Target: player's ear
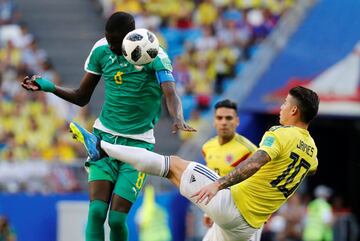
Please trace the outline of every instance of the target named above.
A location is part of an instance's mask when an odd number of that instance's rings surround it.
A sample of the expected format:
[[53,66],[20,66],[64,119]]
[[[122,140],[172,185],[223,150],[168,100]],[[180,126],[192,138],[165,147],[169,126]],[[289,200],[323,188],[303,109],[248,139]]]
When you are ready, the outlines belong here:
[[299,110],[299,109],[297,105],[293,105],[291,109],[291,114],[294,116],[299,113],[300,115]]

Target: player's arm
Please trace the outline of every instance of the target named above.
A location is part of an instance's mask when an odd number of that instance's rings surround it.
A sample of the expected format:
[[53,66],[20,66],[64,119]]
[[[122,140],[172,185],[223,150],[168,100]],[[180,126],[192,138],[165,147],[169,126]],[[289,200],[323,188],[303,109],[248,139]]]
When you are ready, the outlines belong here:
[[264,165],[271,160],[270,156],[264,151],[262,150],[258,150],[251,156],[244,161],[239,164],[234,170],[227,175],[217,180],[217,181],[219,185],[219,190],[224,189],[231,186],[241,182],[248,178],[254,174]]
[[24,89],[31,91],[42,91],[49,92],[53,93],[59,97],[74,104],[81,106],[84,106],[89,103],[91,97],[93,92],[101,77],[101,75],[92,74],[87,72],[83,77],[78,88],[69,88],[58,86],[48,80],[44,79],[37,75],[30,77],[25,77],[21,84]]
[[244,161],[239,164],[234,170],[227,175],[218,179],[217,181],[211,184],[204,187],[199,191],[191,197],[197,197],[197,203],[201,203],[206,197],[207,199],[206,204],[215,196],[218,191],[239,183],[245,180],[250,177],[257,172],[260,168],[271,160],[271,158],[266,152],[262,150],[258,150],[251,156]]
[[[316,167],[308,171],[307,176],[311,176],[316,174],[317,170],[317,164]],[[318,159],[316,157],[316,163],[318,163]]]
[[196,131],[196,130],[187,124],[184,120],[183,115],[183,111],[181,101],[179,97],[176,92],[175,83],[175,81],[170,71],[166,70],[156,71],[157,78],[160,83],[163,92],[165,97],[167,108],[169,112],[173,119],[173,133],[176,133],[180,128],[180,130],[189,131]]
[[315,175],[317,170],[315,169],[316,170],[309,171],[307,174],[307,176],[310,176]]

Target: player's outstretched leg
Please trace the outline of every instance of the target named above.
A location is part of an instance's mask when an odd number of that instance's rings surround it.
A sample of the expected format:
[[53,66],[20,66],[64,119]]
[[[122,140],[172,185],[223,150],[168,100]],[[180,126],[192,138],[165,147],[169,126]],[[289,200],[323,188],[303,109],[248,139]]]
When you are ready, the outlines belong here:
[[128,163],[132,166],[139,171],[152,175],[160,176],[165,177],[168,175],[170,167],[170,157],[157,154],[158,153],[151,152],[143,148],[119,145],[115,144],[111,144],[107,142],[101,140],[94,135],[83,128],[77,123],[71,122],[70,125],[70,129],[73,135],[73,138],[80,142],[84,144],[90,158],[95,161],[101,158],[102,156],[107,155],[115,159]]
[[101,157],[99,145],[100,139],[99,139],[94,135],[83,128],[78,124],[74,122],[71,122],[69,126],[70,127],[70,131],[73,135],[73,138],[80,142],[84,145],[91,160],[94,161],[98,160]]

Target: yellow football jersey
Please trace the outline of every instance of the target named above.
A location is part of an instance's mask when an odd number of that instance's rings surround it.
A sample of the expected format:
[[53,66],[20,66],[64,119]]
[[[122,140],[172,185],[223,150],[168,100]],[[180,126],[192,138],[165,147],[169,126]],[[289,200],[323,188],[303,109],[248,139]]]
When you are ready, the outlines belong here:
[[216,172],[221,176],[225,176],[235,168],[240,162],[244,160],[249,156],[255,151],[257,147],[250,141],[246,138],[236,133],[233,139],[227,143],[220,145],[217,136],[211,139],[204,144],[202,150],[206,164],[208,167]]
[[260,228],[263,223],[292,195],[309,171],[315,171],[318,165],[317,156],[317,148],[313,139],[307,130],[292,126],[275,126],[265,133],[260,144],[259,150],[265,151],[272,159],[262,167],[252,176],[240,183],[231,187],[232,196],[236,205],[247,222],[255,228]]

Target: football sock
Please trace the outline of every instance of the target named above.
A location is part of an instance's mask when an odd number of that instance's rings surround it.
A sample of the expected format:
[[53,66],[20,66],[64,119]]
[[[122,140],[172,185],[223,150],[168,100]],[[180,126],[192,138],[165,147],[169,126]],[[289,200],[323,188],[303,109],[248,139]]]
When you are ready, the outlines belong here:
[[114,210],[110,210],[109,215],[108,223],[110,227],[110,241],[127,241],[128,239],[128,229],[126,221],[127,217],[127,213],[119,212]]
[[169,171],[170,167],[170,157],[161,155],[147,150],[143,148],[134,147],[121,145],[111,144],[102,140],[100,144],[103,150],[111,157],[124,162],[128,163],[138,170],[147,174],[159,176],[166,177]]
[[100,200],[92,200],[90,203],[89,207],[88,218],[86,229],[86,241],[104,241],[104,223],[106,218],[108,207],[109,206],[107,203]]

